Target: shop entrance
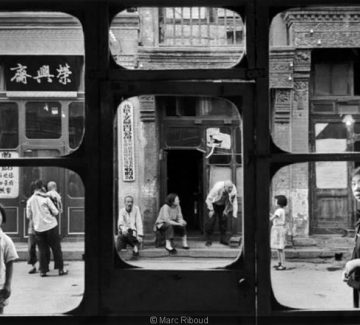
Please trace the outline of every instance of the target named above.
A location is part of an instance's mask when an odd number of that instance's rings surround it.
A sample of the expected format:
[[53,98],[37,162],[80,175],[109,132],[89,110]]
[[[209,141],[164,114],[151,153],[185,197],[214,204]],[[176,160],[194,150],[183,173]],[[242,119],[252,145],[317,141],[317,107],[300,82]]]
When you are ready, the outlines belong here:
[[202,225],[203,179],[203,170],[202,166],[203,160],[203,154],[196,150],[169,150],[167,153],[167,192],[169,193],[174,192],[178,194],[180,199],[180,203],[183,215],[188,224],[187,229],[194,232],[201,231],[202,229]]

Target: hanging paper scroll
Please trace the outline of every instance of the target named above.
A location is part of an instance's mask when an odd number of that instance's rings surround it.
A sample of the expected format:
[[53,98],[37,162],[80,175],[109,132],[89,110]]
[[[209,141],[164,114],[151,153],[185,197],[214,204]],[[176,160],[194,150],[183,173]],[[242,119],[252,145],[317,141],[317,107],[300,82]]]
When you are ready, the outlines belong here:
[[135,181],[135,169],[134,146],[134,127],[133,104],[129,101],[125,101],[120,104],[120,113],[121,121],[120,125],[121,129],[121,138],[122,144],[121,148],[122,154],[122,167],[123,181],[129,182],[130,181]]

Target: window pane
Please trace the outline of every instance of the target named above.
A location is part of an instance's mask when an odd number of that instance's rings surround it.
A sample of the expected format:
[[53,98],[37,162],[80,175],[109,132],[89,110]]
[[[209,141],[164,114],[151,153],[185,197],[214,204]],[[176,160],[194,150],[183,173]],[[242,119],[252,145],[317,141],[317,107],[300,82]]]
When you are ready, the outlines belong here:
[[[84,290],[84,222],[85,214],[84,197],[75,200],[67,195],[69,191],[69,175],[71,171],[63,168],[36,166],[29,167],[9,166],[1,166],[0,171],[0,199],[5,211],[5,222],[1,226],[2,230],[10,237],[14,244],[19,257],[13,265],[13,277],[9,302],[5,309],[4,315],[19,316],[54,315],[68,312],[78,306],[81,302]],[[39,268],[39,246],[35,247],[35,230],[44,236],[47,231],[43,229],[38,221],[45,216],[38,213],[37,204],[42,206],[46,215],[46,226],[60,235],[61,243],[62,260],[69,271],[69,275],[59,277],[58,269],[54,268],[53,259],[57,263],[62,262],[60,258],[52,257],[49,265],[49,269],[46,273],[47,277],[40,277]],[[76,176],[73,180],[78,188],[84,193],[84,186],[78,174],[71,172]],[[0,159],[14,158],[18,156],[16,151],[7,151],[5,158],[2,154]],[[41,308],[33,302],[36,295],[42,295]],[[32,263],[36,268],[36,274],[27,274],[33,267]],[[28,254],[28,244],[32,246],[34,250]],[[45,261],[45,266],[50,262]],[[42,181],[42,187],[38,180]],[[46,212],[51,210],[52,214]],[[51,238],[55,240],[55,236]]]
[[[271,277],[272,287],[275,297],[280,304],[294,308],[317,309],[350,309],[353,305],[353,296],[351,288],[342,279],[345,263],[352,259],[352,255],[355,244],[354,239],[355,224],[358,220],[359,201],[354,197],[352,186],[360,179],[360,174],[352,179],[352,175],[359,162],[349,161],[326,161],[322,162],[297,163],[280,169],[273,177],[270,190],[271,199],[270,212],[271,216],[277,215],[270,224],[271,230],[269,236],[271,252]],[[281,264],[287,268],[283,273],[277,270],[279,261],[278,254],[278,249],[284,249],[285,259]],[[286,206],[274,197],[282,195],[287,198]],[[285,213],[285,223],[281,217],[281,208]],[[284,283],[291,284],[291,292]]]
[[69,171],[69,176],[67,180],[68,195],[71,197],[76,198],[84,198],[84,188],[80,177],[78,174],[71,171]]
[[181,128],[173,127],[175,128],[171,128],[167,129],[167,132],[166,136],[167,140],[167,144],[170,146],[186,146],[190,147],[194,146],[195,147],[199,145],[201,140],[200,135],[200,130],[196,128]]
[[318,152],[325,152],[317,149],[318,135],[314,125],[331,123],[331,128],[341,128],[345,133],[342,139],[346,144],[346,148],[340,147],[336,144],[338,140],[332,136],[327,138],[329,152],[358,151],[358,135],[356,130],[360,114],[360,89],[359,85],[360,75],[360,44],[358,35],[355,30],[359,23],[353,20],[354,14],[360,7],[333,6],[293,8],[279,13],[272,21],[270,31],[270,60],[269,73],[271,93],[272,94],[270,110],[271,122],[271,130],[274,143],[283,150],[295,153]]
[[[120,257],[126,261],[137,266],[161,269],[184,269],[205,268],[226,265],[240,254],[239,248],[242,231],[242,194],[243,182],[241,161],[236,161],[236,153],[241,144],[241,118],[238,108],[233,104],[221,104],[221,107],[229,106],[226,111],[219,110],[213,115],[190,116],[185,114],[174,115],[168,114],[168,107],[175,103],[194,103],[199,108],[206,102],[210,111],[215,112],[210,106],[220,104],[222,98],[165,96],[141,96],[127,99],[119,104],[115,123],[116,131],[116,156],[118,160],[115,169],[117,185],[114,195],[115,205],[115,241]],[[191,248],[196,248],[196,254],[191,255],[194,250],[182,250],[182,228],[175,234],[173,242],[183,259],[161,259],[169,254],[164,247],[164,230],[161,222],[167,200],[171,200],[175,192],[180,202],[182,218],[175,207],[171,204],[171,216],[178,220],[186,220],[187,242]],[[130,245],[126,245],[125,238],[128,234],[124,228],[125,216],[127,200],[139,208],[129,207],[129,211],[139,211],[141,217],[137,231],[144,235],[144,242],[140,251],[140,257],[137,261],[129,260],[133,252]],[[227,207],[227,217],[220,231],[209,222],[206,198],[215,185],[221,196],[213,199],[221,209]],[[205,246],[205,228],[209,231],[212,242],[211,246]],[[225,186],[224,181],[232,181],[231,194],[224,193]],[[232,247],[221,244],[220,239],[233,241]],[[209,197],[208,204],[213,204]],[[196,255],[199,259],[190,258]],[[209,255],[216,259],[208,259]],[[231,115],[226,112],[231,109]],[[231,218],[233,214],[237,219]]]
[[69,105],[69,146],[73,149],[77,148],[80,144],[83,136],[85,123],[84,118],[85,117],[84,104],[83,102],[74,102]]
[[15,103],[0,103],[0,148],[6,148],[4,149],[13,148],[17,148],[19,141],[19,119],[18,108]]
[[0,113],[0,148],[9,149],[16,149],[20,158],[28,152],[40,148],[55,149],[47,151],[47,154],[66,155],[77,149],[81,142],[84,132],[84,108],[80,108],[84,102],[84,39],[81,23],[76,18],[62,12],[9,11],[0,13],[0,90],[1,94]]
[[134,10],[126,10],[121,12],[113,19],[109,35],[110,49],[116,63],[128,69],[188,69],[197,68],[201,69],[220,68],[230,68],[239,62],[244,55],[245,45],[245,26],[241,17],[234,11],[217,8],[195,7],[151,8],[139,7]]
[[61,137],[61,114],[62,116],[61,104],[56,102],[30,102],[26,104],[26,135],[28,138],[41,139],[55,139]]

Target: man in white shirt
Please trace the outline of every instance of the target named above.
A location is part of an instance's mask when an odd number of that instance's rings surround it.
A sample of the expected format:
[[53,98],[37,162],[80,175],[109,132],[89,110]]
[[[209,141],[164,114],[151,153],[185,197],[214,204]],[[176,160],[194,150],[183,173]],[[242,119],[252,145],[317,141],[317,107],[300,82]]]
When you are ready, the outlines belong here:
[[33,221],[35,236],[39,249],[40,276],[44,277],[49,270],[48,265],[49,262],[48,257],[48,247],[50,247],[53,253],[55,265],[55,269],[59,269],[59,276],[65,275],[69,272],[64,269],[63,259],[58,228],[58,223],[56,217],[59,213],[53,202],[45,192],[43,183],[40,179],[34,182],[35,187],[34,192],[27,202],[26,211],[28,219]]
[[124,200],[125,207],[120,210],[118,220],[118,229],[117,248],[118,250],[125,249],[128,243],[133,249],[133,259],[136,259],[139,255],[139,246],[142,241],[143,235],[143,225],[139,207],[134,204],[134,200],[132,196],[126,196]]
[[210,191],[206,199],[206,204],[209,211],[208,215],[208,219],[205,224],[206,246],[212,245],[212,236],[215,226],[216,220],[217,218],[219,223],[220,237],[220,243],[227,245],[229,244],[227,238],[226,240],[227,223],[228,216],[232,215],[235,218],[237,218],[238,205],[237,198],[237,193],[236,186],[229,180],[225,181],[220,181],[216,183]]

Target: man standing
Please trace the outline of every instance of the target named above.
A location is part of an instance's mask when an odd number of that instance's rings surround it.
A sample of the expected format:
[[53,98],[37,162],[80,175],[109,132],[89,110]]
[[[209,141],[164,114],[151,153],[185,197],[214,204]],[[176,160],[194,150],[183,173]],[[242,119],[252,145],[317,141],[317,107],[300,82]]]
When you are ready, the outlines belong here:
[[216,220],[217,218],[219,223],[220,237],[220,243],[226,245],[230,244],[226,238],[227,224],[227,220],[228,216],[232,214],[234,218],[237,218],[238,205],[237,198],[237,193],[235,185],[231,181],[227,180],[225,181],[220,181],[215,184],[207,196],[206,201],[207,207],[209,211],[207,220],[205,226],[206,242],[206,246],[212,245],[212,236],[215,226]]
[[142,241],[143,233],[143,225],[141,215],[138,206],[134,205],[134,200],[132,196],[126,196],[124,200],[125,207],[120,210],[118,220],[118,230],[119,234],[117,240],[117,250],[125,249],[128,243],[133,249],[133,259],[137,259],[139,255],[139,245]]
[[60,238],[58,230],[58,223],[56,217],[59,212],[51,200],[44,191],[44,186],[42,180],[37,180],[34,185],[35,185],[34,193],[27,202],[26,213],[27,211],[27,218],[33,221],[35,236],[39,249],[40,276],[44,277],[49,270],[48,265],[49,262],[48,257],[48,250],[50,246],[53,253],[55,265],[55,269],[59,269],[59,276],[65,275],[69,272],[64,269],[63,257],[60,242]]

